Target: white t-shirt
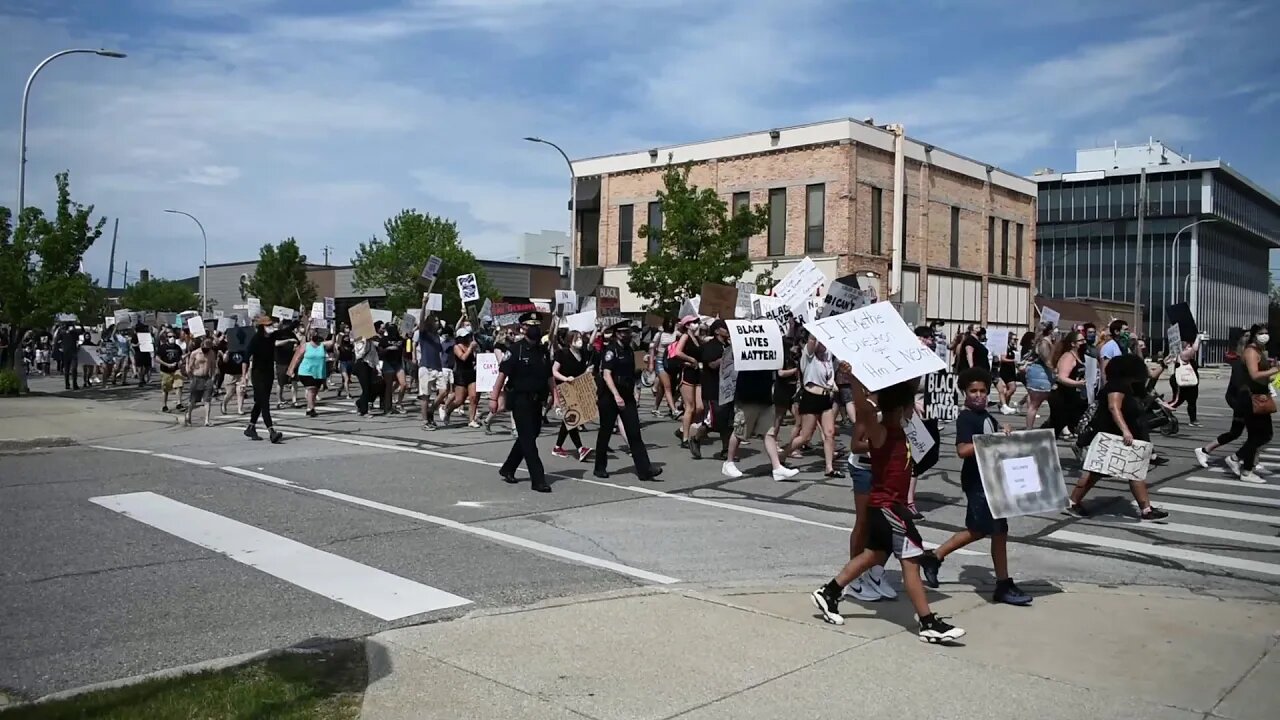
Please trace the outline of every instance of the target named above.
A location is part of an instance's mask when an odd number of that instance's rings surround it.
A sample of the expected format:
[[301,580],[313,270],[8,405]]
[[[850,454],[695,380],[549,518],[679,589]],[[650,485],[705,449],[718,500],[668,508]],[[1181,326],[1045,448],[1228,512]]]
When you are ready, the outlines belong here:
[[1110,360],[1123,354],[1123,351],[1116,340],[1110,340],[1103,345],[1100,354],[1100,358],[1104,360]]

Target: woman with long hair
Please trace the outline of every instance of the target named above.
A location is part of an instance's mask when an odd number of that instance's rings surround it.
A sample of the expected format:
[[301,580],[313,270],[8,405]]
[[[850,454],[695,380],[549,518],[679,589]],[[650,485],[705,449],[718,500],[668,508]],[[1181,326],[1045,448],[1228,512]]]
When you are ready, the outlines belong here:
[[469,403],[468,414],[468,427],[475,428],[482,427],[477,420],[477,360],[476,355],[478,348],[469,326],[464,325],[457,330],[456,341],[452,351],[454,355],[454,368],[453,397],[449,399],[445,411],[446,425],[454,410],[462,406],[464,402]]
[[[579,331],[574,330],[569,332],[563,344],[557,351],[553,360],[552,373],[557,385],[572,381],[589,372],[592,364],[583,334]],[[591,448],[584,446],[578,428],[569,428],[562,419],[556,441],[552,451],[555,456],[566,458],[572,457],[563,447],[566,437],[571,438],[577,448],[577,459],[584,462],[591,454]]]
[[1012,404],[1018,383],[1018,344],[1014,332],[1009,332],[1004,353],[998,358],[998,376],[1001,383],[999,392],[1000,396],[1000,412],[1004,415],[1011,415],[1016,414],[1017,410]]
[[700,423],[705,413],[701,392],[700,347],[698,316],[690,315],[683,318],[678,327],[674,350],[670,357],[678,361],[681,371],[680,388],[684,409],[680,428],[677,434],[682,449],[688,449],[695,417]]
[[1026,359],[1026,382],[1028,397],[1026,415],[1026,430],[1034,427],[1039,408],[1049,397],[1053,387],[1051,365],[1053,354],[1053,344],[1052,337],[1054,329],[1052,325],[1046,324],[1041,329],[1039,334],[1035,339],[1030,353]]
[[[660,332],[655,334],[650,348],[651,366],[655,372],[656,380],[654,388],[655,398],[655,406],[652,414],[658,417],[670,416],[675,417],[677,411],[674,395],[672,375],[667,365],[667,359],[670,346],[676,339],[672,319],[666,319]],[[665,414],[661,409],[664,401],[669,409]]]
[[[1149,427],[1143,403],[1149,372],[1143,359],[1134,354],[1122,354],[1109,361],[1107,368],[1107,380],[1100,392],[1099,404],[1090,423],[1091,431],[1120,436],[1125,445],[1131,445],[1136,441],[1149,441]],[[1152,506],[1145,480],[1129,480],[1129,486],[1142,520],[1156,520],[1168,517],[1168,512]],[[1086,517],[1090,514],[1083,506],[1084,497],[1102,476],[1084,470],[1072,491],[1068,512],[1078,517]],[[1082,436],[1076,443],[1078,448],[1088,447]]]
[[844,473],[834,467],[835,437],[835,374],[831,356],[823,345],[811,336],[805,349],[806,362],[802,363],[804,369],[800,392],[798,426],[781,458],[784,463],[808,443],[817,429],[821,427],[825,468],[824,477],[833,479],[844,477]]
[[1200,346],[1200,340],[1198,336],[1193,342],[1187,345],[1178,353],[1169,358],[1171,369],[1169,381],[1172,392],[1172,402],[1169,408],[1174,409],[1186,404],[1190,427],[1202,427],[1198,420],[1197,406],[1199,386],[1199,365],[1198,358]]
[[1071,331],[1063,336],[1054,348],[1050,365],[1056,369],[1057,384],[1050,394],[1050,420],[1056,437],[1063,440],[1073,440],[1073,430],[1088,407],[1084,394],[1086,382],[1083,357],[1085,337],[1076,331]]
[[1232,423],[1230,429],[1205,448],[1196,448],[1195,454],[1200,464],[1207,469],[1210,454],[1220,447],[1235,440],[1247,431],[1247,438],[1236,454],[1225,459],[1226,465],[1243,481],[1258,484],[1266,482],[1255,473],[1258,451],[1272,440],[1273,432],[1272,414],[1276,413],[1276,405],[1269,386],[1270,381],[1280,370],[1280,366],[1271,366],[1266,350],[1270,337],[1267,325],[1254,324],[1242,337],[1237,350],[1238,358],[1230,364],[1232,369],[1226,393],[1227,404],[1232,410]]

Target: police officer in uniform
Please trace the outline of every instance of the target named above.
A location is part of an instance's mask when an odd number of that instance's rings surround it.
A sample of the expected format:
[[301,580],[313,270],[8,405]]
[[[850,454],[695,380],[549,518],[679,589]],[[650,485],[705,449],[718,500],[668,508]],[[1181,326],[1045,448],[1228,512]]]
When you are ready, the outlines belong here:
[[600,362],[600,376],[598,403],[600,429],[598,433],[594,475],[599,478],[608,478],[606,448],[614,427],[620,415],[637,473],[641,481],[655,481],[663,471],[651,464],[642,438],[635,391],[637,376],[631,344],[633,329],[629,322],[622,322],[610,327],[615,339],[605,347]]
[[551,486],[547,483],[536,443],[542,423],[542,407],[552,388],[551,360],[542,341],[542,331],[537,313],[530,312],[520,315],[520,322],[524,329],[523,337],[511,345],[510,353],[500,365],[498,377],[490,396],[490,412],[497,413],[498,398],[505,389],[508,409],[513,419],[517,435],[510,453],[500,469],[500,475],[506,483],[516,484],[515,472],[523,460],[531,478],[533,491],[551,493]]

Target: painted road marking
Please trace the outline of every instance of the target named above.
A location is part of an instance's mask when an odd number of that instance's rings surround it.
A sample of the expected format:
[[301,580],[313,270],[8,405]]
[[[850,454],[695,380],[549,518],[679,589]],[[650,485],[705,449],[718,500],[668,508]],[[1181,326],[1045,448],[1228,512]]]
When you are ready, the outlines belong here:
[[1160,521],[1154,522],[1142,522],[1132,518],[1096,516],[1085,522],[1072,526],[1077,529],[1095,526],[1139,530],[1143,532],[1155,531],[1209,537],[1221,540],[1275,547],[1280,547],[1280,537],[1256,534],[1209,527]]
[[1220,509],[1202,506],[1162,502],[1159,507],[1174,512],[1196,514],[1250,522],[1257,522],[1280,526],[1280,515],[1268,515]]
[[1167,546],[1099,536],[1063,530],[1051,533],[1044,538],[1079,545],[1092,546],[1124,551],[1142,555],[1184,561],[1236,570],[1242,570],[1267,575],[1280,576],[1280,565],[1232,557],[1215,553],[1208,553]]
[[215,463],[195,458],[171,454],[165,453],[151,453],[154,457],[167,459],[199,466],[210,466]]
[[149,492],[140,492],[91,498],[91,502],[247,565],[275,577],[385,621],[391,621],[415,615],[470,604],[470,600],[309,546],[282,536]]
[[1260,484],[1251,483],[1240,480],[1195,476],[1191,476],[1186,479],[1190,482],[1205,484],[1219,485],[1231,487],[1244,488],[1275,492],[1280,492],[1280,485]]
[[1156,490],[1163,494],[1222,501],[1233,503],[1271,507],[1280,507],[1280,499],[1198,490],[1168,487],[1163,487]]

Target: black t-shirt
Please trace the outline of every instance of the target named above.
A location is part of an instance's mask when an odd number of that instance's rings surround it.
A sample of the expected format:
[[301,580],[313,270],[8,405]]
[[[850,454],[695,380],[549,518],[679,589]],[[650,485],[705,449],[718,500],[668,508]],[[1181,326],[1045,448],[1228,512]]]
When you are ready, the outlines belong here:
[[[966,407],[958,415],[956,421],[956,445],[972,443],[975,435],[995,433],[998,429],[995,421],[990,414],[984,411],[976,411]],[[969,493],[982,489],[981,478],[976,456],[963,459],[961,474],[962,491]]]
[[399,337],[392,337],[389,335],[379,339],[378,344],[379,352],[384,365],[399,365],[403,364],[404,347],[404,341]]
[[719,368],[711,367],[711,363],[722,359],[725,351],[725,345],[715,338],[711,338],[701,346],[699,358],[703,364],[703,370],[701,374],[701,381],[704,403],[718,403],[719,381]]
[[[959,349],[957,367],[958,371],[963,372],[971,367],[983,369],[989,372],[991,369],[990,354],[986,347],[976,338],[967,334]],[[969,366],[967,348],[973,347],[973,365]]]
[[506,388],[510,393],[525,394],[533,394],[544,398],[547,391],[547,379],[551,377],[551,363],[545,348],[540,345],[535,346],[526,341],[512,343],[511,352],[498,368],[507,378]]
[[1133,385],[1120,380],[1108,380],[1102,388],[1092,426],[1099,432],[1117,435],[1122,434],[1110,411],[1110,394],[1118,393],[1123,396],[1121,403],[1121,413],[1135,439],[1148,441],[1150,431],[1141,400],[1137,396]]
[[[789,398],[794,396],[798,388],[799,373],[784,377],[779,374],[776,378],[775,391],[775,403],[779,402],[785,398],[789,404]],[[797,369],[798,363],[796,358],[789,349],[784,355],[784,370]]]
[[237,351],[224,354],[221,370],[223,374],[235,376],[242,374],[243,364],[248,361],[246,352]]
[[274,335],[263,332],[256,332],[249,340],[247,356],[251,362],[254,375],[270,377],[272,374],[276,352]]
[[559,363],[560,367],[560,374],[572,378],[576,378],[586,372],[588,367],[588,358],[584,349],[581,359],[577,357],[568,349],[560,349],[555,356],[555,362]]
[[274,358],[276,363],[286,366],[291,363],[296,349],[299,343],[294,335],[291,331],[279,330],[274,333],[270,336],[273,343],[277,341],[288,341],[284,344],[274,346]]
[[[160,345],[157,349],[157,356],[161,363],[167,366],[176,366],[181,362],[183,355],[182,348],[171,340]],[[166,368],[167,372],[170,369]]]
[[354,362],[354,346],[352,342],[349,338],[344,338],[339,345],[338,356],[339,362]]
[[755,371],[742,371],[738,373],[734,401],[741,405],[769,406],[773,404],[774,371],[762,370]]

